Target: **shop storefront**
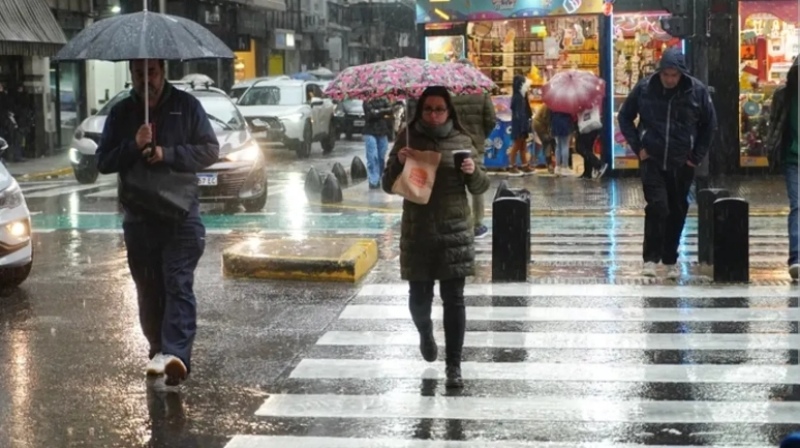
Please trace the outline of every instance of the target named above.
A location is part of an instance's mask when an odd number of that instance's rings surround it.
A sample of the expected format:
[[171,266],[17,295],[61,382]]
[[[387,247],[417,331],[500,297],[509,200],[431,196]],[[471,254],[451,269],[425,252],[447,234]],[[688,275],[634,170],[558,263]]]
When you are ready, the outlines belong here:
[[[616,113],[629,92],[638,81],[654,71],[663,51],[670,46],[682,46],[683,42],[668,35],[659,27],[660,19],[669,15],[664,12],[644,12],[613,14],[610,7],[601,0],[567,0],[562,3],[543,0],[496,1],[486,0],[457,0],[441,1],[419,0],[417,4],[417,23],[424,25],[424,56],[433,61],[451,61],[467,57],[499,86],[500,92],[495,98],[496,110],[499,118],[506,115],[514,76],[520,73],[532,80],[531,104],[534,111],[541,106],[540,88],[559,71],[570,69],[589,71],[603,78],[608,84],[608,99],[603,108],[602,158],[617,170],[638,169],[638,161],[621,137],[616,120]],[[511,142],[506,142],[487,149],[487,154],[500,151]]]
[[765,147],[770,106],[772,95],[776,88],[784,82],[793,58],[800,53],[800,31],[798,21],[798,2],[794,0],[761,0],[739,2],[740,70],[739,86],[740,90],[739,102],[740,138],[740,167],[767,167],[769,163]]
[[683,47],[683,41],[664,32],[660,25],[660,19],[669,15],[665,12],[617,14],[612,17],[612,37],[613,43],[610,74],[613,94],[611,109],[614,114],[611,167],[615,170],[637,169],[639,165],[638,158],[626,142],[619,129],[617,113],[630,92],[641,79],[655,72],[663,51],[670,47]]

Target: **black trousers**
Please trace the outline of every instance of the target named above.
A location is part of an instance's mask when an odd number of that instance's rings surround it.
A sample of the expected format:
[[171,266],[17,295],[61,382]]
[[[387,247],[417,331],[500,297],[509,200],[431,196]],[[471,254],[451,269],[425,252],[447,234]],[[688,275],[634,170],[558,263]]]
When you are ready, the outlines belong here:
[[669,168],[665,171],[658,161],[647,159],[640,164],[640,173],[642,177],[644,195],[647,204],[645,208],[645,232],[643,248],[643,258],[645,262],[661,262],[666,265],[673,265],[677,263],[680,239],[685,223],[688,207],[688,197],[694,177],[694,168],[687,165],[676,168]]
[[[446,349],[446,364],[460,366],[466,324],[464,297],[465,277],[440,281],[440,294],[443,304],[443,315]],[[409,309],[416,327],[420,333],[425,333],[433,330],[433,324],[431,318],[431,312],[434,293],[434,281],[410,281]]]
[[587,178],[591,178],[593,170],[597,169],[598,170],[602,167],[602,163],[593,152],[593,146],[599,134],[600,130],[597,130],[586,133],[576,133],[576,152],[582,156],[584,160],[584,171],[581,177]]

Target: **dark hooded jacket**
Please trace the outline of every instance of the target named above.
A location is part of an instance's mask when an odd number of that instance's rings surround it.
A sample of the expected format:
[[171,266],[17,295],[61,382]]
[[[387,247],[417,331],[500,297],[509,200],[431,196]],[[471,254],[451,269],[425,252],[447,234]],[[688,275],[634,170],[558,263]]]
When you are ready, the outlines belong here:
[[[644,147],[652,160],[657,161],[664,170],[684,166],[688,160],[696,165],[700,164],[712,145],[717,125],[715,110],[707,88],[703,83],[689,74],[683,55],[676,48],[670,48],[664,52],[658,67],[659,71],[670,68],[676,68],[683,74],[676,89],[665,89],[662,83],[658,72],[642,80],[630,93],[618,113],[618,119],[620,130],[633,151],[638,155]],[[638,116],[638,126],[633,123]]]
[[[773,168],[783,166],[785,161],[785,152],[790,145],[791,139],[789,117],[789,112],[791,98],[789,98],[790,90],[787,83],[777,89],[773,94],[770,108],[769,125],[766,146],[770,164]],[[795,58],[791,70],[798,71],[798,58]]]
[[[192,95],[177,89],[166,81],[164,89],[158,104],[151,110],[150,119],[154,129],[154,144],[163,148],[163,163],[169,164],[174,171],[196,173],[218,161],[219,153],[219,143],[204,109],[199,100]],[[111,109],[107,118],[96,154],[98,171],[104,174],[119,173],[126,171],[143,156],[135,141],[135,136],[139,128],[144,122],[144,102],[138,94],[132,92],[130,96],[122,100]],[[154,218],[125,208],[125,221],[140,221]],[[199,217],[199,199],[196,198],[189,213],[189,217]]]
[[389,118],[392,113],[392,109],[388,100],[384,98],[379,98],[363,102],[363,108],[365,116],[365,124],[363,132],[364,135],[381,136],[386,136],[390,135],[391,124]]
[[513,90],[510,108],[512,113],[511,130],[511,139],[516,140],[522,138],[527,138],[531,129],[531,120],[533,116],[532,110],[526,95],[523,90],[526,78],[520,75],[516,75],[513,79]]

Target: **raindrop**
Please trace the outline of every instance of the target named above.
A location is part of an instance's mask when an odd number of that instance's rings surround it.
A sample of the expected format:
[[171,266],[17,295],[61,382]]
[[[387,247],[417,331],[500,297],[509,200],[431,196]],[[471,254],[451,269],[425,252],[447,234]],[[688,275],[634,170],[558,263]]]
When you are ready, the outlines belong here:
[[72,437],[74,432],[74,429],[72,427],[68,427],[67,430],[67,435],[68,437]]
[[56,333],[56,329],[53,327],[52,326],[50,330],[51,336],[55,337]]
[[83,299],[82,304],[83,308],[86,308],[86,301],[87,300]]
[[94,437],[95,433],[95,429],[92,427],[90,427],[88,432],[90,437]]

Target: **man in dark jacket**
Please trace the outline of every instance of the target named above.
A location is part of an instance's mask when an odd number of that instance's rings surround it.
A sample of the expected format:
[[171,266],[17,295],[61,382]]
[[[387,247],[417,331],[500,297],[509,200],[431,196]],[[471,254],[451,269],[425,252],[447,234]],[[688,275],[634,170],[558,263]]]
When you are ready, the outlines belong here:
[[[199,214],[199,203],[196,197],[187,218],[176,221],[165,221],[145,211],[123,205],[125,215],[123,227],[129,267],[137,289],[140,323],[150,346],[149,361],[145,371],[150,375],[166,375],[167,385],[178,385],[189,375],[191,352],[196,330],[196,300],[193,290],[194,271],[205,249],[205,229]],[[147,64],[139,60],[130,63],[133,86],[132,94],[112,108],[107,118],[99,147],[96,152],[98,170],[102,173],[124,173],[144,157],[149,164],[169,164],[174,171],[195,173],[215,163],[219,156],[219,144],[204,109],[195,97],[172,87],[165,79],[163,61],[150,60]],[[144,95],[148,95],[151,125],[144,124]]]
[[366,149],[366,154],[369,189],[379,189],[384,167],[387,149],[388,149],[388,137],[391,132],[391,124],[389,118],[393,112],[390,104],[386,98],[377,98],[363,103],[363,107],[365,116],[365,124],[363,132]]
[[[457,95],[451,98],[459,120],[469,133],[475,148],[479,156],[476,161],[481,167],[484,161],[485,141],[496,126],[496,115],[493,102],[488,94]],[[475,237],[480,238],[488,235],[488,228],[483,224],[484,212],[484,199],[482,195],[472,195],[472,209]]]
[[[716,115],[707,87],[690,75],[686,67],[684,57],[678,49],[672,48],[664,52],[656,73],[642,80],[630,93],[618,113],[618,120],[621,131],[633,151],[638,155],[645,199],[647,203],[645,210],[645,232],[643,252],[644,265],[643,276],[655,277],[657,264],[661,262],[669,267],[668,278],[677,278],[681,275],[677,265],[679,243],[688,209],[688,196],[694,176],[695,169],[703,160],[711,146],[716,128]],[[638,116],[638,127],[633,123]]]

